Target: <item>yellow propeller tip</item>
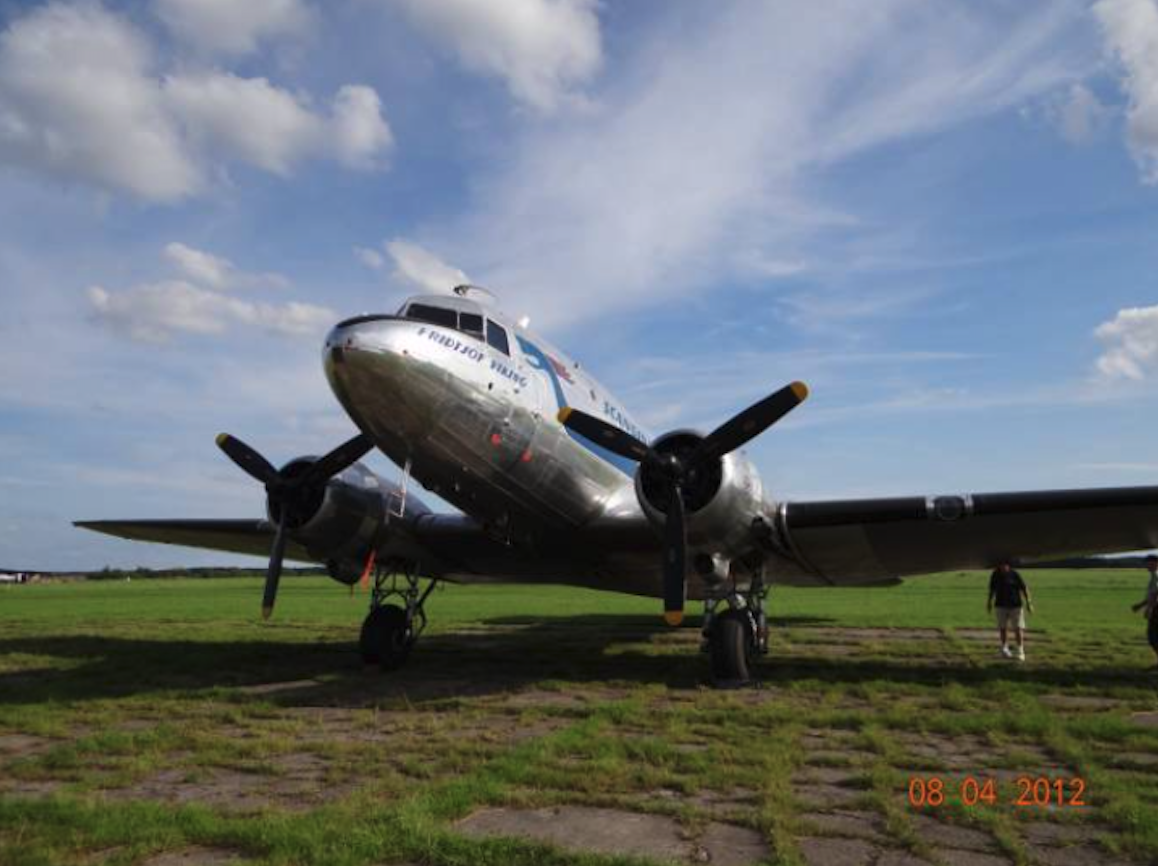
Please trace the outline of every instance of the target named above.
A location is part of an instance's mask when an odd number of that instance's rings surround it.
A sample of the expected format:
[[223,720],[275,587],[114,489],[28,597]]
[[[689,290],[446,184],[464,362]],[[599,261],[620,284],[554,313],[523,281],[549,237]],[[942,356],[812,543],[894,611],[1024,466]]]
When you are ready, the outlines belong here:
[[273,610],[272,606],[263,606],[262,611],[262,620],[269,620],[272,614]]
[[219,447],[223,445],[229,438],[229,434],[225,433],[219,433],[215,438],[216,443]]
[[798,381],[791,383],[791,389],[800,401],[804,401],[809,395],[809,388],[805,383]]
[[561,424],[565,424],[573,411],[572,407],[561,407],[557,414],[557,419]]
[[674,610],[672,611],[665,611],[664,616],[664,620],[668,625],[673,627],[678,626],[682,623],[684,616],[683,611]]

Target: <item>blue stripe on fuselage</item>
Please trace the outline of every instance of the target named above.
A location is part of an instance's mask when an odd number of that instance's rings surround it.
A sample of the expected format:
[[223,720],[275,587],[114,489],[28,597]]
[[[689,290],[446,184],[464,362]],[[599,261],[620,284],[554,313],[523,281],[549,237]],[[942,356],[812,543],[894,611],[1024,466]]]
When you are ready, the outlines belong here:
[[[516,334],[517,341],[532,367],[545,373],[552,385],[559,410],[566,407],[568,403],[557,374],[551,362],[538,347]],[[564,425],[567,434],[576,442],[593,454],[621,471],[630,477],[634,476],[637,466],[635,462],[614,453],[584,436],[571,430]]]

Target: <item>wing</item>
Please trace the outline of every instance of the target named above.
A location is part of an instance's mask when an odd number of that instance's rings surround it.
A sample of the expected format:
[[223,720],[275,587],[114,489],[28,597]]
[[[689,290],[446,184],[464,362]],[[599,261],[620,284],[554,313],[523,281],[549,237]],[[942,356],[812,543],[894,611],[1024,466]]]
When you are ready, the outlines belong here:
[[827,583],[865,583],[892,577],[956,569],[988,568],[1005,559],[1023,562],[1071,556],[1130,551],[1158,547],[1158,487],[1123,488],[974,494],[970,495],[788,503],[781,505],[778,517],[784,543],[799,562]]
[[[377,558],[380,563],[396,557],[419,563],[422,574],[458,582],[486,582],[569,583],[587,586],[606,586],[593,569],[591,559],[561,545],[546,545],[544,550],[517,549],[491,536],[473,519],[457,515],[441,515],[424,512],[390,520],[378,546]],[[77,521],[78,527],[126,539],[266,557],[270,554],[275,529],[267,520],[223,519],[153,519],[135,520]],[[286,559],[308,563],[324,563],[325,557],[316,555],[290,537],[286,550]]]
[[[269,558],[275,528],[266,520],[224,519],[149,519],[134,520],[76,521],[75,526],[93,531],[126,539],[214,550]],[[317,561],[301,545],[290,540],[285,551],[287,559],[308,563]]]

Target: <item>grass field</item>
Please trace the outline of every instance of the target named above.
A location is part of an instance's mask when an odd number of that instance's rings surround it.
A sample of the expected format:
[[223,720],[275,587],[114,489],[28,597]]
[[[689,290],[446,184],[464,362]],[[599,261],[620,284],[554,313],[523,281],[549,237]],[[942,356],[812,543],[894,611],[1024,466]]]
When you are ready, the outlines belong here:
[[[285,580],[275,621],[259,622],[260,581],[247,579],[108,582],[0,587],[0,864],[277,864],[641,863],[653,858],[719,863],[1010,864],[1158,864],[1158,682],[1140,618],[1128,610],[1144,589],[1144,575],[1118,571],[1026,571],[1037,606],[1024,665],[998,659],[986,612],[983,574],[941,575],[877,590],[773,590],[773,651],[760,665],[761,688],[730,692],[709,690],[695,626],[673,631],[661,625],[658,601],[554,587],[443,587],[430,596],[430,624],[407,668],[390,674],[362,667],[353,645],[367,599],[319,578]],[[1023,777],[1030,782],[1029,805],[1016,805]]]

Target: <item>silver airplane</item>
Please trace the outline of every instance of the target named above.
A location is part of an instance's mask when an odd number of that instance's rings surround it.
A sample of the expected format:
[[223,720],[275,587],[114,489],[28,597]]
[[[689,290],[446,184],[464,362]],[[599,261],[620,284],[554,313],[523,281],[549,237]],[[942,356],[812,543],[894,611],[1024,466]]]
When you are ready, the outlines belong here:
[[[687,598],[704,601],[703,642],[714,683],[749,682],[756,656],[767,652],[766,598],[771,584],[818,586],[886,586],[910,575],[1158,546],[1158,486],[800,502],[773,499],[740,449],[807,398],[805,385],[792,382],[707,434],[681,429],[650,439],[618,400],[567,355],[497,310],[485,290],[460,285],[452,294],[409,298],[395,314],[364,315],[344,320],[327,335],[323,350],[325,373],[336,397],[362,433],[322,457],[297,457],[278,469],[253,449],[227,433],[217,438],[222,451],[267,489],[267,518],[82,521],[75,525],[119,537],[270,557],[262,613],[272,612],[284,559],[324,564],[331,578],[346,585],[373,578],[370,609],[361,629],[360,648],[364,660],[392,669],[405,661],[426,623],[424,603],[436,581],[568,584],[662,598],[666,622],[679,626]],[[379,477],[357,461],[376,446],[402,469],[400,484]],[[435,514],[410,491],[414,480],[459,508],[462,514]]]

